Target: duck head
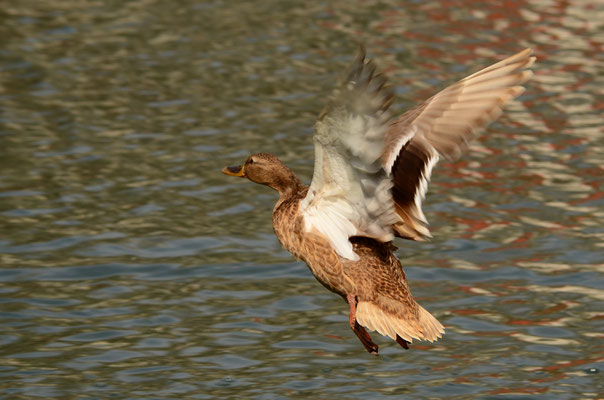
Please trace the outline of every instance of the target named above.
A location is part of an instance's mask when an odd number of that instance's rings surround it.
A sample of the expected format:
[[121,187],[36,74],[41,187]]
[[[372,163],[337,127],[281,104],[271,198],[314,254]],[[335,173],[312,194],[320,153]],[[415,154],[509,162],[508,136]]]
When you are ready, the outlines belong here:
[[301,183],[294,173],[274,155],[269,153],[258,153],[250,155],[243,165],[226,167],[221,171],[227,175],[240,177],[249,179],[251,181],[268,186],[276,190],[281,194],[295,190],[299,190]]

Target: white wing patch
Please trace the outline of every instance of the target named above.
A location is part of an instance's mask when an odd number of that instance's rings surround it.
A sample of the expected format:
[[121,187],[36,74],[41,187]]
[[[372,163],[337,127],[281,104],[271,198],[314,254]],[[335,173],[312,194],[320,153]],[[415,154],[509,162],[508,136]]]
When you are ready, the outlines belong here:
[[310,206],[303,212],[306,232],[314,229],[327,238],[333,246],[335,251],[341,256],[354,261],[358,261],[359,257],[354,253],[351,242],[347,239],[351,236],[357,234],[357,228],[351,221],[351,217],[354,213],[353,209],[344,201],[317,201],[321,206]]
[[409,130],[407,131],[398,138],[396,143],[393,147],[388,149],[388,158],[384,165],[384,169],[390,174],[395,161],[398,155],[404,146],[414,137],[417,132],[417,125],[411,125]]
[[433,167],[435,166],[439,159],[438,153],[434,150],[432,153],[425,166],[422,174],[421,174],[418,187],[415,193],[414,202],[417,209],[418,216],[422,222],[426,224],[428,223],[422,209],[422,203],[424,199],[428,189],[428,185],[430,180]]

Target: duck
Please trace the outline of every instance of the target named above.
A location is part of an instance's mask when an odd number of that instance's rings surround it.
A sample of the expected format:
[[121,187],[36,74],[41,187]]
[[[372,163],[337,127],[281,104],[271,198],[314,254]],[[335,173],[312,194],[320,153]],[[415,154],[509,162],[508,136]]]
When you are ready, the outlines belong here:
[[414,299],[393,242],[396,237],[418,242],[432,238],[422,208],[433,168],[439,160],[455,160],[467,149],[470,142],[484,128],[501,114],[504,106],[525,91],[524,85],[533,74],[530,68],[536,60],[529,48],[493,64],[451,85],[397,117],[392,117],[390,107],[394,99],[393,87],[383,73],[378,73],[374,60],[367,60],[363,45],[349,67],[342,83],[335,88],[317,119],[314,130],[314,169],[310,185],[306,185],[275,155],[261,152],[250,155],[243,164],[225,167],[222,171],[226,175],[243,178],[274,189],[279,195],[272,213],[273,229],[282,246],[298,259],[304,261],[316,279],[327,289],[341,296],[348,305],[349,326],[368,353],[378,355],[379,348],[367,331],[374,331],[395,341],[406,350],[414,340],[433,342],[441,338],[445,331],[443,325]]

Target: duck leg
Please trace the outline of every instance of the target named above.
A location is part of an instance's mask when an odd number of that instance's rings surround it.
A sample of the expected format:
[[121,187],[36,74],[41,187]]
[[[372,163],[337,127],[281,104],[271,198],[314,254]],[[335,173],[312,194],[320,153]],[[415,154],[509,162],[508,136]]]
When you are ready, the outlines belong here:
[[369,353],[374,355],[378,355],[378,345],[374,343],[369,335],[365,329],[361,326],[360,326],[356,320],[356,310],[357,300],[355,295],[348,294],[346,299],[349,304],[349,323],[351,328],[366,349]]

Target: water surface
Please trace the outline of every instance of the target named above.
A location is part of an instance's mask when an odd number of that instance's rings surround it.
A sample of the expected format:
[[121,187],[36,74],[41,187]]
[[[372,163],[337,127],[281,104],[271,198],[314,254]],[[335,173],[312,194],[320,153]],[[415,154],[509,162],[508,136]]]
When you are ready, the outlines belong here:
[[[603,10],[585,1],[520,1],[481,6],[469,1],[425,2],[263,2],[67,1],[40,2],[27,0],[6,4],[1,15],[0,91],[0,399],[50,398],[197,399],[224,398],[287,399],[291,398],[526,399],[594,399],[603,397],[604,199],[603,190]],[[437,166],[424,207],[435,239],[428,243],[399,242],[399,252],[416,298],[447,327],[447,335],[435,344],[415,343],[409,352],[379,337],[381,357],[369,356],[347,326],[347,305],[316,282],[306,267],[281,248],[272,232],[270,214],[276,197],[269,189],[219,174],[221,167],[240,162],[251,152],[274,152],[307,182],[312,174],[312,126],[331,89],[356,51],[361,40],[397,88],[397,113],[475,70],[530,46],[539,59],[527,92],[481,135],[462,160]]]

